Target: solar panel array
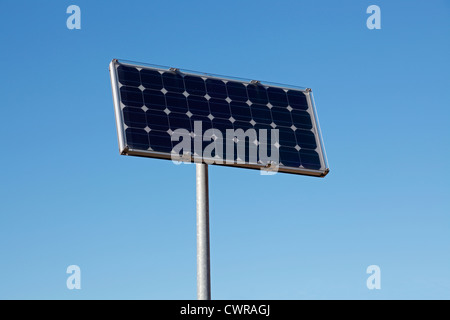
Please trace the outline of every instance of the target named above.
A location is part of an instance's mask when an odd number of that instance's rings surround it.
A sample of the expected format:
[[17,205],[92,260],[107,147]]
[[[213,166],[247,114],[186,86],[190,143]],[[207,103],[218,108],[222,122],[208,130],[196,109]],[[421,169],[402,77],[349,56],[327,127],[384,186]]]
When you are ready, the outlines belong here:
[[[270,129],[279,129],[279,142],[275,144],[279,152],[279,171],[323,176],[328,172],[313,108],[308,90],[304,90],[264,85],[259,82],[247,82],[198,74],[120,63],[114,60],[111,65],[113,84],[117,89],[116,117],[119,116],[118,123],[119,130],[123,131],[124,147],[123,153],[159,157],[163,154],[169,155],[177,141],[171,141],[171,136],[176,129],[182,128],[194,133],[194,121],[201,121],[203,132],[212,128],[220,130],[226,141],[226,129],[267,129],[269,141],[264,145],[256,141],[247,141],[245,159],[236,159],[238,152],[234,152],[234,160],[245,160],[245,163],[234,164],[243,167],[263,166],[259,154],[256,162],[251,162],[248,154],[265,146],[270,151]],[[204,141],[203,146],[209,145],[212,141]],[[228,157],[224,147],[223,158]],[[191,155],[194,155],[194,147],[192,143]]]

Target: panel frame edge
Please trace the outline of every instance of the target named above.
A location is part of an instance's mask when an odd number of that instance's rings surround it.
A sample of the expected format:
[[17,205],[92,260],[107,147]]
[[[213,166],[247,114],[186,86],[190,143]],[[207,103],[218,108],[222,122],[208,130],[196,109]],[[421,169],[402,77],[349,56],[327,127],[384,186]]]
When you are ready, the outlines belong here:
[[120,104],[121,99],[120,98],[120,93],[118,85],[119,81],[118,82],[117,67],[119,63],[117,59],[113,59],[109,64],[109,68],[111,83],[114,108],[116,122],[117,136],[118,137],[119,153],[122,155],[126,155],[128,149],[125,132],[123,114]]

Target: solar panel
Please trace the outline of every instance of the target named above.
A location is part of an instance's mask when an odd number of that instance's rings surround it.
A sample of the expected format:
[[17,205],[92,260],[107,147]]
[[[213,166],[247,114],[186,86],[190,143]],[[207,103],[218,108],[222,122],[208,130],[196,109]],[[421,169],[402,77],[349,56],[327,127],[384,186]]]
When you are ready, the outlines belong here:
[[290,173],[324,177],[329,171],[314,105],[312,91],[309,89],[213,75],[169,68],[124,62],[113,60],[110,65],[110,69],[120,152],[121,154],[166,159],[199,162],[255,169],[276,168],[276,171]]

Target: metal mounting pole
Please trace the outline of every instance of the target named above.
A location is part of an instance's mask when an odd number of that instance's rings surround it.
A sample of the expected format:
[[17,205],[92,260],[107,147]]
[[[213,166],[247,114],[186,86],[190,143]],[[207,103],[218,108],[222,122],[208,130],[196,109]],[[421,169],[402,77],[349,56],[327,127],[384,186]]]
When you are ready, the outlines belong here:
[[210,247],[209,224],[209,202],[208,179],[208,165],[203,163],[196,163],[196,194],[197,216],[197,300],[211,300],[210,269]]

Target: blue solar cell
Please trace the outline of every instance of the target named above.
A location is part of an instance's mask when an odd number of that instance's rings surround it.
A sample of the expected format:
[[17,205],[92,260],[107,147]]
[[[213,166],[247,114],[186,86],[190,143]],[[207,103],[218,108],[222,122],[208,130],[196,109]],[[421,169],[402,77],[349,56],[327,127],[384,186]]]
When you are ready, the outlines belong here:
[[233,124],[235,131],[238,129],[242,129],[245,132],[249,129],[255,128],[247,121],[235,121]]
[[289,103],[289,104],[293,109],[306,110],[308,109],[308,105],[306,97],[304,93],[300,91],[290,90],[288,90],[287,95]]
[[274,87],[269,87],[267,90],[268,97],[269,101],[273,106],[282,107],[287,107],[288,103],[286,92],[283,89]]
[[188,96],[187,100],[188,100],[189,111],[193,114],[196,115],[208,116],[210,113],[209,109],[208,102],[205,97],[195,96]]
[[255,130],[266,129],[268,133],[267,132],[268,136],[270,136],[270,130],[274,128],[270,125],[262,123],[256,123],[254,126]]
[[253,120],[257,123],[267,124],[271,124],[272,122],[272,118],[270,110],[267,105],[255,104],[251,104],[251,113]]
[[140,72],[141,80],[142,84],[146,89],[161,90],[163,87],[162,78],[161,74],[157,71],[153,70],[143,69]]
[[141,109],[139,108],[125,107],[123,110],[124,121],[127,126],[130,127],[141,128],[145,128],[147,125],[146,116],[145,112]]
[[279,151],[280,162],[285,166],[292,167],[299,167],[301,163],[300,160],[299,156],[299,152],[294,148],[282,146],[280,146]]
[[183,78],[179,73],[175,72],[164,72],[162,75],[163,84],[165,89],[170,92],[183,93],[185,90]]
[[230,104],[231,113],[232,117],[236,120],[245,121],[249,121],[252,119],[250,109],[248,104],[243,102],[235,101],[231,101]]
[[128,147],[132,149],[143,150],[147,150],[149,147],[149,142],[148,135],[146,131],[142,129],[132,128],[127,128],[125,131]]
[[183,94],[173,93],[167,93],[165,96],[167,107],[171,112],[187,113],[188,111],[188,107],[186,98]]
[[125,86],[120,87],[120,92],[122,103],[127,106],[142,107],[144,104],[143,98],[143,94],[141,90],[137,88],[133,87]]
[[149,110],[146,111],[147,124],[150,129],[153,130],[167,131],[169,128],[168,118],[167,114],[163,111],[149,109]]
[[228,103],[225,101],[226,100],[213,98],[209,100],[209,106],[211,114],[215,117],[226,119],[229,119],[231,116],[230,107]]
[[296,136],[294,131],[290,128],[279,127],[279,144],[284,146],[295,147],[297,143],[296,140]]
[[203,96],[206,94],[206,89],[204,80],[200,77],[190,76],[185,76],[184,79],[185,86],[186,90],[189,94]]
[[253,103],[261,104],[265,105],[268,103],[268,99],[267,92],[264,86],[256,84],[249,84],[247,87],[247,91],[249,100]]
[[320,159],[318,154],[316,151],[307,149],[301,149],[300,152],[301,163],[304,168],[310,169],[317,170],[321,168]]
[[125,86],[130,86],[139,87],[141,83],[140,75],[138,70],[134,67],[130,67],[122,65],[120,65],[117,69],[117,71],[120,83]]
[[309,130],[312,129],[312,125],[311,118],[308,112],[300,110],[293,110],[292,109],[291,114],[293,120],[293,124],[296,128],[307,129]]
[[143,97],[145,105],[147,108],[152,109],[162,110],[166,109],[166,102],[164,94],[160,91],[152,90],[147,89],[143,91]]
[[172,148],[171,136],[166,132],[154,130],[153,130],[148,133],[150,147],[155,151],[169,153],[171,152]]
[[223,138],[225,139],[226,135],[226,130],[229,129],[233,129],[234,131],[234,127],[233,125],[229,120],[225,119],[218,118],[214,118],[212,121],[212,127],[219,130],[221,133]]
[[227,88],[228,96],[231,100],[235,101],[239,101],[246,102],[248,99],[247,91],[245,85],[242,84],[242,83],[230,81],[226,83]]
[[316,144],[315,136],[312,131],[304,130],[296,130],[295,133],[297,141],[297,144],[302,148],[312,149],[316,149],[317,145]]
[[205,82],[208,95],[213,98],[222,99],[228,98],[227,97],[227,91],[225,83],[221,80],[219,80],[208,78]]
[[[192,130],[196,130],[195,129],[194,124],[196,121],[200,121],[202,126],[202,132],[204,132],[207,130],[212,128],[212,123],[210,119],[208,117],[196,115],[192,115],[190,119]],[[196,131],[192,131],[194,132]]]
[[292,120],[291,115],[288,109],[284,108],[272,107],[271,110],[273,122],[279,127],[281,126],[288,127],[292,126]]
[[169,126],[172,131],[174,131],[178,129],[187,129],[188,131],[192,131],[190,118],[186,114],[182,113],[171,112],[168,116],[169,120]]

